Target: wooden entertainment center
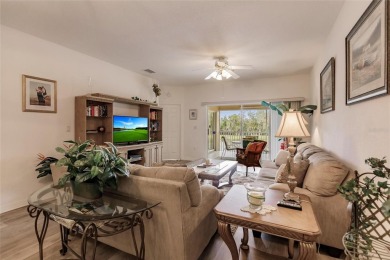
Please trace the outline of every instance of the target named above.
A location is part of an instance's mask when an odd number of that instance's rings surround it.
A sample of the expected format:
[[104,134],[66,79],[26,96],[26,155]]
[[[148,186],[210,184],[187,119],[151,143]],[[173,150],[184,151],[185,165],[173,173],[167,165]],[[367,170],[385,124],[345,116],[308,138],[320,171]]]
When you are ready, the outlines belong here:
[[97,145],[102,145],[106,142],[113,142],[113,128],[114,104],[121,105],[122,109],[129,109],[131,116],[144,117],[149,118],[149,139],[147,143],[143,143],[127,145],[117,145],[119,151],[133,163],[150,166],[154,163],[160,163],[162,160],[162,150],[163,146],[162,137],[162,123],[163,109],[155,104],[147,102],[119,97],[100,93],[93,93],[93,94],[75,97],[75,140],[79,141],[94,140]]

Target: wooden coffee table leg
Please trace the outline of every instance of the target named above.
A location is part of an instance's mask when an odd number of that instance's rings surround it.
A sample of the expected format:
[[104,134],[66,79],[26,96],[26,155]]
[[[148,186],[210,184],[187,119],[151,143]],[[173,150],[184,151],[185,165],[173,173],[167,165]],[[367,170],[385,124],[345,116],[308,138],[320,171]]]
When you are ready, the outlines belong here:
[[218,221],[218,232],[229,249],[232,257],[232,260],[239,260],[239,256],[237,247],[235,243],[235,241],[232,235],[230,227],[230,224]]
[[316,246],[315,242],[306,242],[300,241],[299,246],[299,254],[297,259],[302,260],[307,260],[316,259]]
[[242,242],[240,246],[242,248],[240,249],[247,250],[249,249],[248,242],[248,229],[243,227],[243,238],[241,239],[241,243]]
[[218,188],[219,188],[220,183],[219,180],[212,180],[212,185]]

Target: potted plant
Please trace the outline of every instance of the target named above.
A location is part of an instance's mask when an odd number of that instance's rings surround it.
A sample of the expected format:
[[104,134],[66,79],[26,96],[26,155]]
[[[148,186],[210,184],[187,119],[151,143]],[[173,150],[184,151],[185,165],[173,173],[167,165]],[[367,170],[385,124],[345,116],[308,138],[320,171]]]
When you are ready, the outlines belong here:
[[157,99],[159,95],[160,97],[161,93],[161,90],[157,84],[155,82],[152,86],[154,94],[155,92],[156,99],[155,103],[157,103]]
[[[289,107],[282,103],[275,106],[268,102],[262,101],[261,104],[263,106],[268,107],[272,110],[277,111],[278,114],[282,116],[284,111],[289,111]],[[306,105],[301,107],[297,110],[304,114],[309,114],[310,117],[317,108],[317,106],[315,105]]]
[[64,141],[69,144],[65,149],[57,146],[56,151],[63,154],[65,156],[59,159],[56,164],[59,166],[66,166],[68,169],[68,173],[59,180],[59,185],[63,186],[66,182],[70,181],[75,195],[91,199],[95,199],[101,196],[104,187],[117,188],[117,180],[118,176],[128,176],[129,174],[127,167],[127,160],[121,157],[117,149],[112,143],[106,142],[107,147],[99,146],[95,145],[92,140],[87,140],[86,142],[80,143],[73,141]]
[[372,168],[373,172],[359,174],[355,171],[355,178],[348,181],[337,189],[349,202],[353,203],[353,213],[350,231],[344,235],[343,241],[348,253],[352,258],[365,259],[371,258],[374,253],[373,246],[373,241],[379,244],[381,239],[378,233],[372,232],[373,230],[382,229],[381,219],[389,219],[390,215],[390,168],[385,167],[386,159],[369,158],[364,161]]

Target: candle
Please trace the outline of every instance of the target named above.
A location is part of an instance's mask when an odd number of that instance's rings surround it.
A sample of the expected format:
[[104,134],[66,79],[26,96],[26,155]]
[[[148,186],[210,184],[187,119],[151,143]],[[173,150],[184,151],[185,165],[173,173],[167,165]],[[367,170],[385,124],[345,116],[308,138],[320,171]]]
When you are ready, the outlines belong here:
[[258,191],[248,191],[247,196],[248,202],[252,205],[249,205],[253,208],[256,208],[260,207],[265,199],[264,194],[264,192]]

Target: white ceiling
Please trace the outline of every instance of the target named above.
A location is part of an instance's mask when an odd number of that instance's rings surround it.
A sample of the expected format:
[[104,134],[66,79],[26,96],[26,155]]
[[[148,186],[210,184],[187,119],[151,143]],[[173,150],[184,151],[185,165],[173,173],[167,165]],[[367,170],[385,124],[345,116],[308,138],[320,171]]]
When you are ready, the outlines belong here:
[[[162,85],[190,85],[204,83],[204,77],[211,73],[209,68],[214,66],[213,56],[228,56],[230,65],[252,65],[255,69],[251,71],[235,71],[241,76],[239,80],[243,80],[292,74],[308,70],[312,67],[345,0],[310,0],[300,1],[294,0],[228,1],[12,1],[1,1],[1,23],[5,25],[67,47],[133,71],[157,79]],[[147,74],[143,69],[152,69],[156,74]]]

